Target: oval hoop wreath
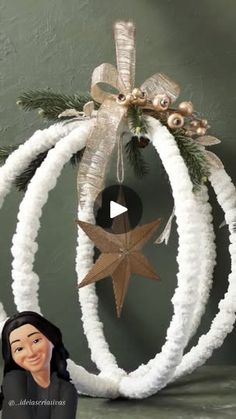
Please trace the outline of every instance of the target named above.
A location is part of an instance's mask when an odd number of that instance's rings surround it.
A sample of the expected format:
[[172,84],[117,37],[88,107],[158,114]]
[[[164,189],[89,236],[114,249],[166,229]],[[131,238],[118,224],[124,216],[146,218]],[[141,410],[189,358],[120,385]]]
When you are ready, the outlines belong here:
[[[64,137],[66,142],[72,138],[75,143],[79,137],[81,148],[86,142],[87,136],[94,121],[73,122],[72,124],[55,124],[44,130],[39,130],[34,133],[32,137],[11,154],[4,165],[0,169],[0,207],[2,207],[5,197],[9,192],[14,181],[17,176],[22,173],[32,160],[40,153],[52,147]],[[118,388],[118,383],[114,380],[105,379],[88,372],[82,367],[76,364],[71,360],[67,361],[69,371],[73,382],[80,393],[98,397],[115,398],[119,395]],[[21,310],[19,306],[17,311],[31,309],[40,313],[38,302],[37,290],[38,290],[37,276],[32,271],[32,277],[28,276],[29,284],[28,289],[29,293],[29,300],[34,303],[29,304],[24,300],[26,304],[23,304]],[[1,331],[8,317],[2,303],[0,303],[0,329]],[[20,287],[16,290],[14,298],[16,304],[19,289],[22,293],[21,283],[19,282]],[[27,262],[23,269],[26,276],[33,267],[27,268]],[[37,246],[35,243],[30,250],[37,252]],[[18,249],[21,248],[21,239],[18,243]],[[23,251],[28,252],[27,246]],[[22,238],[24,243],[25,233]],[[21,275],[18,276],[20,281]],[[16,253],[17,251],[17,243],[16,245]],[[36,282],[32,281],[36,278]]]
[[[131,383],[130,377],[137,375],[138,370],[121,380],[120,392],[127,397],[146,397],[164,386],[173,372],[178,363],[188,339],[186,341],[186,321],[181,336],[181,321],[178,317],[178,307],[185,320],[190,316],[195,304],[194,297],[196,293],[196,285],[194,285],[200,263],[199,254],[196,237],[201,232],[201,238],[207,242],[207,262],[202,267],[203,280],[198,292],[205,296],[202,305],[195,310],[189,335],[193,334],[200,320],[209,291],[215,259],[214,235],[211,223],[211,217],[209,209],[209,204],[205,203],[205,211],[202,212],[203,204],[199,206],[204,196],[204,192],[198,198],[198,208],[196,199],[192,192],[192,185],[189,178],[187,169],[180,155],[174,139],[167,129],[161,126],[157,121],[153,120],[154,130],[156,134],[156,141],[155,145],[168,174],[175,193],[176,217],[180,219],[179,224],[179,232],[182,226],[182,233],[179,251],[178,262],[182,261],[182,271],[178,273],[179,286],[174,296],[173,301],[177,308],[172,322],[167,334],[167,343],[162,349],[162,353],[157,355],[150,363],[152,372],[146,370],[147,378],[147,385],[142,378],[139,383],[139,389],[133,389],[137,383]],[[101,371],[109,376],[115,373],[117,367],[116,360],[111,355],[103,335],[102,325],[97,316],[97,302],[94,293],[94,286],[92,285],[80,290],[80,300],[83,316],[84,331],[87,337],[93,360]],[[90,241],[84,233],[79,229],[77,268],[78,282],[86,275],[92,264],[92,255]],[[92,222],[92,213],[93,203],[87,198],[86,209],[82,213],[79,207],[79,218],[85,221]],[[185,219],[189,220],[194,211],[199,214],[195,218],[196,225],[191,224],[186,225]],[[176,181],[176,171],[184,173],[181,178]],[[205,222],[202,216],[198,221],[200,210],[202,214],[206,213]],[[156,374],[150,381],[148,376],[152,374],[154,369]],[[193,269],[192,259],[196,264],[196,273]],[[165,350],[167,351],[166,359],[162,358]],[[165,377],[162,372],[165,366],[165,359],[166,363]],[[162,367],[162,371],[158,373],[158,365]],[[184,277],[186,265],[188,274]],[[203,281],[207,272],[207,282]],[[127,390],[123,387],[127,380]],[[149,132],[149,136],[151,139],[153,133]],[[185,197],[181,195],[187,190]],[[180,279],[182,279],[182,287],[180,287]],[[180,344],[177,349],[176,340]],[[88,308],[87,301],[91,302]],[[205,190],[205,200],[207,195]],[[80,268],[83,263],[83,269]],[[178,349],[180,354],[178,358]],[[194,255],[193,259],[190,255]]]
[[[196,308],[196,287],[193,283],[193,275],[191,286],[183,272],[183,281],[180,275],[181,269],[178,276],[178,287],[173,301],[177,308],[175,311],[175,321],[172,322],[167,334],[167,344],[164,345],[164,351],[152,360],[147,364],[148,372],[144,372],[144,368],[142,367],[126,377],[121,377],[126,374],[119,369],[115,360],[114,356],[110,354],[108,346],[103,335],[101,322],[99,331],[98,332],[94,326],[94,322],[90,323],[90,327],[87,326],[87,336],[89,343],[93,340],[95,333],[95,339],[99,338],[99,345],[107,349],[110,361],[109,362],[110,366],[105,365],[100,368],[102,372],[102,376],[96,378],[103,379],[103,384],[105,388],[105,383],[110,383],[110,376],[116,372],[116,387],[120,380],[120,394],[126,395],[128,397],[140,398],[155,393],[158,389],[163,387],[173,376],[175,369],[179,365],[184,347],[186,344],[186,326],[191,324],[191,314],[194,304]],[[188,216],[187,212],[191,210],[191,216],[193,217],[193,210],[194,214],[195,224],[189,229],[183,229],[183,234],[180,241],[178,263],[185,263],[185,259],[181,259],[181,248],[184,248],[184,244],[186,244],[182,238],[186,237],[191,238],[193,234],[195,238],[198,231],[204,231],[205,226],[207,223],[205,219],[205,225],[204,224],[203,219],[199,215],[199,202],[206,206],[206,201],[203,200],[203,197],[196,199],[192,193],[192,185],[188,177],[187,169],[177,151],[178,151],[173,138],[166,128],[160,126],[159,122],[153,120],[153,132],[149,132],[153,139],[153,143],[156,148],[158,148],[158,142],[169,141],[169,146],[166,145],[163,152],[167,153],[168,161],[172,160],[172,164],[175,163],[179,165],[179,169],[183,170],[183,181],[178,183],[176,192],[177,196],[182,195],[186,184],[188,189],[188,198],[185,203],[186,212],[185,217]],[[34,273],[32,270],[33,259],[31,254],[30,260],[26,261],[28,256],[24,253],[24,249],[35,249],[31,242],[30,246],[27,235],[28,246],[19,239],[21,235],[24,217],[23,214],[27,206],[22,202],[19,217],[19,222],[17,228],[17,232],[14,238],[13,251],[15,258],[13,268],[15,272],[15,283],[20,279],[19,283],[21,286],[22,275],[26,275],[25,277],[28,281],[30,288],[30,283],[29,278],[30,270],[26,268],[28,262],[31,266],[30,268],[34,279]],[[91,293],[91,290],[94,288],[93,285],[81,290],[82,299],[87,300],[87,304],[86,308],[90,311],[90,318],[93,318],[95,313],[96,321],[98,319],[96,311],[97,299],[95,292]],[[87,239],[85,235],[82,231],[79,238],[80,253],[86,263],[82,265],[79,275],[83,276],[88,268],[85,264],[89,262],[85,257],[85,255],[89,255],[90,259],[93,252],[91,249],[91,244]],[[83,208],[83,212],[79,214],[81,219],[92,221],[91,202],[88,201],[87,205]],[[41,175],[45,173],[45,166],[37,171],[38,181],[36,175],[32,181],[35,191],[38,186],[37,182],[42,183],[47,190],[48,187],[45,182],[45,178],[40,182]],[[85,393],[98,396],[96,385],[88,386],[89,378],[87,383],[83,389]],[[183,204],[180,203],[176,212],[177,219],[179,216],[179,233],[181,230],[181,217],[178,212],[182,213]],[[69,152],[65,158],[64,149],[60,148],[58,143],[57,149],[60,150],[59,155],[63,156],[63,160],[69,159],[70,154]],[[162,369],[158,371],[158,368],[154,368],[158,357],[159,361],[161,355]],[[26,202],[28,198],[31,203],[30,186],[23,201]],[[170,170],[170,179],[176,177],[174,171],[171,172],[171,165],[167,165],[166,169]],[[84,301],[82,301],[82,306],[83,318],[86,331],[86,309],[83,311],[83,305]],[[15,290],[16,298],[22,292],[22,288],[16,286]],[[53,162],[56,163],[57,159],[52,157],[49,165],[52,169]],[[209,290],[209,286],[206,285],[207,281],[205,282],[205,295]],[[182,303],[183,297],[186,302],[186,297],[191,296],[187,300],[189,304]],[[206,235],[205,239],[209,245],[210,240],[209,239],[210,235]],[[104,358],[104,352],[99,357],[97,364],[99,363],[101,358]],[[166,158],[161,154],[162,150],[159,150],[160,156],[162,160]],[[38,226],[35,218],[32,227]],[[26,270],[20,271],[20,266],[25,266]],[[34,241],[37,235],[37,231],[32,236]],[[185,286],[184,281],[188,282],[188,286],[187,291]],[[41,199],[40,206],[42,207],[45,202]],[[55,149],[50,151],[52,156],[55,152],[56,146]],[[97,354],[92,352],[94,361]],[[179,334],[176,333],[175,324],[178,328]],[[181,321],[178,325],[178,316],[181,317]],[[189,326],[189,335],[193,332]],[[38,214],[38,219],[41,214],[41,208]],[[25,303],[21,309],[26,309]],[[204,217],[209,220],[209,210],[208,213],[208,217]],[[77,258],[77,267],[78,265],[79,258]],[[71,360],[70,366],[74,365]],[[33,212],[31,218],[33,219],[34,214]],[[178,357],[175,356],[178,350]],[[142,388],[140,390],[140,380]],[[88,242],[84,244],[83,240]],[[196,271],[198,267],[196,262]],[[191,263],[191,272],[193,267]],[[145,379],[145,388],[143,385]],[[67,144],[65,140],[63,144]],[[201,230],[197,230],[199,226]],[[224,303],[222,308],[220,309],[224,309]],[[35,307],[31,307],[31,309],[35,309]],[[166,365],[166,369],[162,368]],[[79,378],[77,378],[77,386],[78,382]],[[100,380],[98,384],[102,384]],[[34,197],[37,201],[37,196]],[[191,280],[191,275],[188,274]],[[88,378],[85,372],[86,379]],[[231,317],[231,324],[232,322],[232,315]],[[166,357],[166,362],[165,361],[164,357]],[[210,282],[208,279],[208,285]],[[229,181],[228,178],[226,183]],[[76,147],[78,148],[78,143]],[[75,148],[72,149],[76,151]],[[104,391],[103,394],[107,392]]]
[[[216,256],[211,211],[206,187],[202,186],[198,193],[193,194],[188,170],[181,156],[174,137],[159,121],[165,121],[171,130],[181,126],[186,135],[204,135],[208,127],[207,121],[195,119],[192,102],[182,102],[175,113],[169,106],[179,95],[179,86],[163,74],[157,73],[145,80],[139,88],[135,87],[135,25],[131,22],[115,22],[114,33],[116,49],[117,68],[106,62],[95,68],[92,75],[91,92],[92,101],[84,103],[83,112],[78,112],[74,109],[66,109],[59,116],[83,118],[82,122],[55,125],[45,130],[36,132],[27,142],[12,153],[0,171],[0,206],[15,179],[39,153],[54,146],[36,172],[29,185],[19,210],[16,232],[13,238],[12,253],[14,258],[12,268],[14,298],[18,311],[33,310],[40,312],[38,297],[39,277],[33,270],[34,259],[38,248],[36,241],[43,207],[47,200],[49,191],[53,189],[64,165],[72,155],[86,145],[85,155],[82,161],[78,186],[84,183],[88,186],[87,178],[92,178],[92,188],[80,188],[78,216],[80,220],[94,223],[93,208],[96,191],[100,189],[105,178],[105,167],[114,146],[116,137],[125,121],[131,121],[127,112],[137,106],[145,115],[145,109],[160,120],[149,118],[147,132],[168,174],[175,203],[175,213],[179,237],[177,286],[172,300],[174,312],[161,352],[148,362],[129,374],[119,368],[116,359],[110,351],[103,332],[103,326],[98,315],[98,299],[93,284],[79,290],[83,325],[93,360],[101,372],[98,376],[91,374],[71,360],[67,360],[69,371],[78,391],[92,396],[142,398],[154,394],[168,383],[202,365],[211,355],[214,349],[220,346],[227,334],[232,330],[235,319],[236,305],[236,281],[235,274],[236,252],[236,190],[224,169],[212,169],[210,179],[219,203],[223,208],[230,233],[230,252],[232,264],[228,290],[219,304],[219,311],[213,321],[209,332],[200,337],[198,344],[183,356],[183,351],[198,327],[209,296]],[[79,227],[76,263],[76,269],[79,283],[91,268],[93,261],[93,244]],[[0,302],[0,327],[4,325],[7,315]],[[101,83],[110,85],[118,94],[103,90]],[[135,132],[145,132],[140,123],[136,125]],[[167,120],[161,118],[162,111],[167,111]],[[209,158],[217,160],[213,153],[207,152]],[[185,126],[185,115],[190,116]],[[208,144],[217,140],[211,137]],[[95,103],[101,107],[95,111]]]

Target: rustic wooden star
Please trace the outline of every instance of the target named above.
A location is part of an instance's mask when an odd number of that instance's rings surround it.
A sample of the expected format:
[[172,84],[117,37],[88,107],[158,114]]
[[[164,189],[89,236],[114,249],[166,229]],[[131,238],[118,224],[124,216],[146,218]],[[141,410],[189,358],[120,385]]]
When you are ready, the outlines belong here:
[[78,287],[82,287],[110,276],[112,277],[114,294],[116,303],[117,316],[120,317],[121,312],[128,286],[130,277],[132,273],[148,277],[152,279],[159,279],[159,277],[150,263],[147,259],[141,252],[142,248],[158,227],[160,223],[160,219],[159,219],[121,234],[113,234],[103,229],[99,226],[93,225],[89,223],[78,220],[77,222],[79,225],[101,252],[100,256]]

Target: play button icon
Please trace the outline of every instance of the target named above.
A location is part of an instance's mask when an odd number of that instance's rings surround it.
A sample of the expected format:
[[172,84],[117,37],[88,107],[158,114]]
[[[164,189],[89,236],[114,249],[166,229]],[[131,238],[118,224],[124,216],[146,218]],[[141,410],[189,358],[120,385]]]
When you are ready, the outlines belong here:
[[124,207],[124,206],[117,203],[118,202],[110,201],[110,218],[114,218],[128,211],[128,208]]
[[107,230],[117,234],[121,234],[134,228],[139,224],[142,216],[142,203],[137,193],[132,189],[125,185],[119,185],[115,184],[104,189],[97,197],[94,204],[94,215],[96,220],[96,224]]

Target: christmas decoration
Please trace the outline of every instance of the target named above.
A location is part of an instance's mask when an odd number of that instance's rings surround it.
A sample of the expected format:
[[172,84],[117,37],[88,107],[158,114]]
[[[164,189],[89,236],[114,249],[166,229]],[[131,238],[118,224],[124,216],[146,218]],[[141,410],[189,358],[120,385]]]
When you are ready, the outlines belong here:
[[102,229],[101,227],[80,221],[78,223],[92,241],[102,252],[95,264],[80,284],[80,287],[93,283],[108,276],[112,276],[114,294],[115,296],[117,312],[118,318],[120,316],[130,277],[132,273],[148,277],[152,279],[157,279],[159,278],[154,269],[143,254],[140,251],[144,244],[152,235],[160,223],[160,219],[151,223],[141,226],[135,228],[122,234],[112,234]]
[[57,120],[60,115],[67,109],[73,108],[75,111],[79,112],[83,111],[84,105],[91,99],[90,95],[81,94],[67,95],[60,93],[56,93],[49,90],[38,90],[25,92],[20,96],[16,104],[26,110],[36,109],[39,113],[43,117],[53,121]]
[[[94,269],[97,273],[100,262],[93,267],[93,243],[83,229],[89,231],[90,236],[101,245],[101,250],[108,250],[107,243],[100,243],[101,237],[110,237],[109,243],[116,254],[113,262],[117,268],[118,244],[127,250],[129,255],[121,255],[122,278],[127,285],[129,277],[128,266],[133,270],[133,250],[140,250],[139,246],[145,241],[144,226],[120,237],[103,232],[97,227],[90,225],[95,223],[93,208],[95,198],[103,188],[106,172],[112,154],[117,148],[117,179],[121,184],[124,178],[123,144],[126,133],[128,138],[125,148],[137,173],[145,173],[146,167],[142,152],[146,146],[153,146],[160,158],[169,178],[174,200],[174,210],[159,241],[167,241],[173,216],[175,216],[179,236],[177,285],[173,298],[173,317],[167,331],[166,340],[159,354],[129,374],[118,367],[117,361],[111,352],[104,336],[103,325],[98,316],[98,300],[93,283],[79,289],[79,299],[81,307],[83,327],[91,353],[91,357],[101,372],[98,376],[89,373],[72,361],[68,363],[71,377],[79,391],[92,396],[142,398],[152,395],[172,381],[203,364],[222,343],[233,327],[236,310],[236,250],[235,246],[236,222],[236,191],[219,158],[205,147],[217,144],[219,140],[207,134],[209,127],[207,119],[197,117],[192,102],[183,101],[174,109],[173,104],[178,97],[180,90],[178,85],[163,74],[155,74],[138,87],[134,84],[135,64],[134,25],[130,22],[116,22],[114,29],[116,48],[117,68],[107,63],[101,65],[93,71],[90,95],[76,95],[71,97],[46,91],[30,92],[20,98],[20,105],[30,109],[39,109],[45,118],[57,119],[58,123],[42,131],[38,131],[16,150],[12,150],[4,165],[0,169],[0,206],[15,180],[35,161],[39,162],[37,170],[30,173],[28,179],[32,177],[19,209],[17,226],[12,245],[13,262],[12,271],[14,300],[18,310],[34,310],[40,312],[38,297],[39,278],[32,268],[38,246],[36,241],[43,207],[47,200],[49,191],[53,189],[64,165],[78,153],[83,153],[78,172],[78,190],[79,194],[78,217],[79,221],[76,266],[79,286],[86,277],[90,279]],[[219,304],[219,309],[209,330],[189,352],[182,355],[190,339],[197,330],[209,296],[216,257],[211,209],[209,202],[206,183],[207,178],[215,191],[217,200],[225,213],[225,220],[229,228],[230,240],[231,272],[228,279],[228,289]],[[141,244],[132,248],[124,246],[123,238],[128,236],[131,242],[136,235]],[[117,293],[118,313],[121,308],[125,291],[120,287]],[[139,273],[149,270],[139,251]],[[117,90],[117,95],[101,89],[101,83],[106,83]],[[2,327],[7,317],[4,308],[0,304],[0,318]],[[100,261],[105,257],[103,252]]]

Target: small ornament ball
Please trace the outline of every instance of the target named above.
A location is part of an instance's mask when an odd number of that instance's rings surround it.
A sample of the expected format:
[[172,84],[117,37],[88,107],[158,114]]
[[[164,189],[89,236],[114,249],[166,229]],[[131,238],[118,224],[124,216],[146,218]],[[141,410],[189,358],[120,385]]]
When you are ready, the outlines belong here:
[[181,128],[184,124],[184,119],[182,115],[178,113],[175,112],[168,117],[167,122],[169,127],[173,129],[177,128]]
[[159,111],[163,111],[167,110],[170,104],[170,100],[168,96],[166,95],[156,95],[152,101],[153,106],[155,110]]
[[200,128],[197,128],[196,133],[197,131],[197,134],[201,136],[204,135],[205,135],[206,131],[206,128],[202,127],[198,127]]
[[190,115],[192,114],[194,109],[193,106],[192,102],[188,101],[184,101],[179,104],[178,109],[182,114],[186,115]]

